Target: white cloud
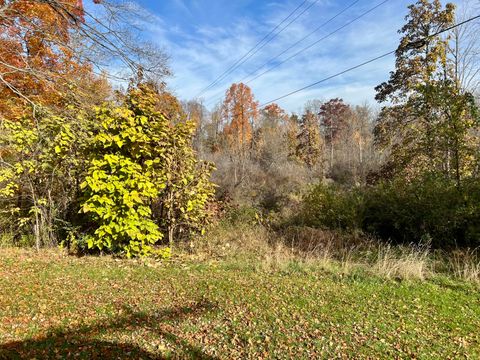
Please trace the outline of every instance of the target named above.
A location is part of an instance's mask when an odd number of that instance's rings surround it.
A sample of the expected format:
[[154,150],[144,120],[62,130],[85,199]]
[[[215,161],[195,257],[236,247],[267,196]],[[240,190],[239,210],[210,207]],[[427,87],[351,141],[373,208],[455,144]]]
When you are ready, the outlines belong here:
[[[154,15],[160,20],[146,29],[152,39],[165,48],[171,57],[171,66],[175,74],[174,78],[170,79],[169,85],[179,97],[186,99],[192,98],[250,49],[274,26],[294,8],[291,3],[273,2],[268,5],[271,11],[262,17],[261,24],[239,14],[229,28],[200,24],[195,27],[195,32],[184,31],[180,28],[172,32],[160,15]],[[338,32],[316,46],[251,83],[254,93],[261,103],[268,101],[355,65],[396,47],[398,40],[397,30],[401,25],[406,12],[407,1],[386,2],[387,3],[361,20]],[[388,78],[389,71],[393,69],[393,56],[356,70],[280,101],[281,105],[290,111],[298,110],[308,99],[321,98],[343,97],[346,101],[357,104],[374,101],[374,86]],[[310,12],[293,24],[251,59],[203,96],[207,103],[212,103],[218,93],[223,94],[226,88],[233,82],[237,82],[247,74],[310,32],[323,21],[339,11],[338,2],[333,11],[332,7],[336,2],[321,1]],[[283,58],[339,27],[375,4],[369,2],[357,8],[352,8],[304,43],[282,57]],[[180,5],[186,5],[180,0],[175,0]]]

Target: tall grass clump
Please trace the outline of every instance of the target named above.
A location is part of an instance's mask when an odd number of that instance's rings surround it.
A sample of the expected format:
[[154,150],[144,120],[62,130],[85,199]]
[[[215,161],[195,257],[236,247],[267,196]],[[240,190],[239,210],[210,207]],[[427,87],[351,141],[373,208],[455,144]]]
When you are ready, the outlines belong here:
[[431,272],[429,264],[430,262],[430,254],[429,247],[425,245],[392,246],[391,244],[379,244],[377,251],[377,258],[371,268],[375,274],[385,278],[406,280],[411,279],[417,279],[422,280],[426,279]]
[[460,251],[454,251],[449,257],[449,261],[450,269],[454,276],[460,279],[475,283],[480,284],[480,248],[472,250]]

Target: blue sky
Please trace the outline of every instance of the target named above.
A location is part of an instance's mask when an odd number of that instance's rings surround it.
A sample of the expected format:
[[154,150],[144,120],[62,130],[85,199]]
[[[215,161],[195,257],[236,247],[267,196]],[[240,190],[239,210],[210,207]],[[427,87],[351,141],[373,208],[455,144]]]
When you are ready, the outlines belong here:
[[[303,1],[301,0],[162,0],[136,0],[137,5],[143,9],[147,20],[141,23],[146,35],[164,49],[170,56],[170,63],[174,76],[167,81],[170,89],[181,99],[192,98],[250,49]],[[410,0],[389,0],[374,11],[321,42],[307,51],[249,84],[259,102],[263,103],[388,51],[396,48],[399,36],[397,31],[403,23]],[[247,62],[230,75],[217,86],[201,96],[210,109],[230,84],[238,81],[349,5],[354,0],[308,0],[304,7],[316,3],[297,20]],[[389,71],[393,70],[394,60],[391,56],[278,102],[289,111],[299,111],[306,101],[313,99],[325,99],[340,97],[353,104],[374,103],[374,86],[387,79]],[[333,31],[382,1],[360,0],[354,6],[279,59],[284,58]]]

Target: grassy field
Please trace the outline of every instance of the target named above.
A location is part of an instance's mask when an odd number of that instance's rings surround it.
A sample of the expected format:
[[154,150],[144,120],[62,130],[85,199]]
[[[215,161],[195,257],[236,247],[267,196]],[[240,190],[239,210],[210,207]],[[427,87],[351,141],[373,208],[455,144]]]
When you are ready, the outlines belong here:
[[178,259],[163,263],[131,261],[91,257],[75,258],[54,250],[38,253],[17,249],[0,249],[0,359],[57,359],[67,358],[94,359],[229,358],[385,358],[480,358],[480,294],[477,286],[444,278],[422,282],[386,280],[359,272],[346,275],[292,263],[281,270],[267,271],[251,262],[228,260],[210,262],[191,259]]

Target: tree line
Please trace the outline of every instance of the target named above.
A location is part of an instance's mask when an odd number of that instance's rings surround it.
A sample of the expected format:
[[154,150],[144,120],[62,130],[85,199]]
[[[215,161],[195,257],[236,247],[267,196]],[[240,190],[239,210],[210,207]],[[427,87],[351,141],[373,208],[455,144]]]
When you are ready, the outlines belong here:
[[[383,107],[379,110],[367,105],[352,105],[339,98],[307,101],[302,112],[289,114],[274,102],[260,109],[251,88],[242,83],[230,85],[223,100],[210,112],[198,99],[181,101],[169,91],[165,81],[170,72],[166,55],[151,44],[140,42],[126,21],[133,16],[131,6],[96,2],[101,15],[90,15],[79,1],[0,1],[0,70],[0,227],[16,244],[31,238],[37,247],[62,244],[76,251],[118,253],[130,257],[151,255],[168,256],[170,247],[176,242],[195,239],[205,231],[209,223],[222,216],[222,209],[231,206],[253,206],[276,226],[308,226],[366,232],[382,238],[402,242],[431,241],[437,246],[480,245],[480,178],[480,146],[476,60],[475,23],[436,35],[457,23],[454,4],[443,5],[437,0],[421,0],[410,6],[396,54],[395,67],[388,80],[376,87],[376,99]],[[103,68],[106,55],[123,65],[123,77],[129,79],[126,90],[113,87],[110,73]]]
[[[203,148],[206,157],[217,163],[219,169],[214,175],[215,182],[220,185],[219,192],[241,203],[253,204],[263,211],[289,212],[298,216],[285,222],[320,227],[361,230],[391,241],[408,242],[428,241],[437,246],[479,245],[478,193],[480,156],[478,98],[478,42],[473,34],[479,27],[475,22],[455,27],[470,15],[455,14],[456,7],[449,3],[444,6],[438,1],[419,1],[410,6],[405,24],[399,31],[401,38],[395,54],[395,67],[387,80],[376,87],[376,99],[382,107],[378,110],[368,106],[353,106],[338,98],[307,101],[301,114],[288,114],[275,103],[259,110],[251,89],[243,84],[235,84],[230,87],[223,102],[216,107],[206,124]],[[316,183],[315,187],[309,190],[309,185]]]

